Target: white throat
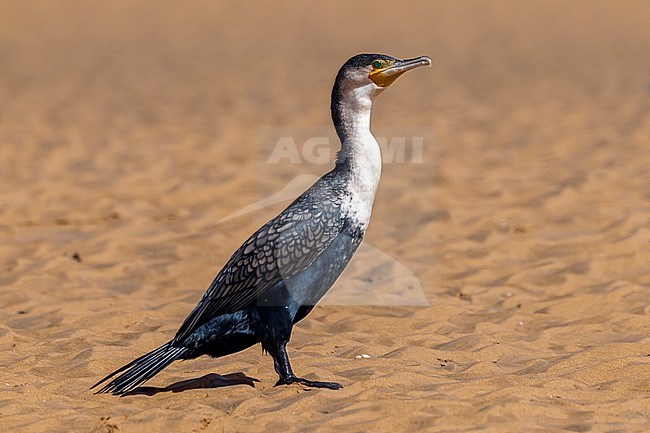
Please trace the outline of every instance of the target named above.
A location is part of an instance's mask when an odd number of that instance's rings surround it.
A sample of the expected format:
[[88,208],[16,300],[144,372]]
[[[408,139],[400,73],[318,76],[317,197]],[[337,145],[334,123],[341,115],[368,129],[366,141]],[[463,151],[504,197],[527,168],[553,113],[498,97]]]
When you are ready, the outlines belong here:
[[342,212],[364,231],[368,225],[375,196],[381,176],[382,162],[380,147],[370,130],[370,122],[373,98],[383,90],[372,84],[342,92],[338,107],[340,127],[341,149],[337,157],[337,164],[345,164],[349,166],[349,172],[346,184],[347,194],[342,206]]

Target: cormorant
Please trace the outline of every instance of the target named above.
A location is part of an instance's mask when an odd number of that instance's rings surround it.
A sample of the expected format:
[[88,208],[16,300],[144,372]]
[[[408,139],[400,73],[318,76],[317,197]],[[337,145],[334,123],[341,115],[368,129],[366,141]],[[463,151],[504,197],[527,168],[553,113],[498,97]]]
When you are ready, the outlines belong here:
[[115,371],[92,387],[111,380],[97,392],[120,395],[130,392],[178,359],[192,359],[204,355],[219,357],[238,352],[257,343],[272,356],[279,379],[276,385],[298,383],[308,387],[338,389],[342,386],[338,383],[313,381],[297,377],[292,370],[286,349],[294,325],[306,316],[336,281],[359,246],[369,223],[373,202],[380,178],[382,162],[379,145],[370,130],[371,109],[375,98],[406,71],[432,63],[428,56],[402,60],[383,54],[359,54],[349,59],[338,72],[331,95],[331,116],[341,144],[334,168],[322,177],[277,216],[265,224],[242,244],[217,275],[198,304],[185,320],[172,340]]

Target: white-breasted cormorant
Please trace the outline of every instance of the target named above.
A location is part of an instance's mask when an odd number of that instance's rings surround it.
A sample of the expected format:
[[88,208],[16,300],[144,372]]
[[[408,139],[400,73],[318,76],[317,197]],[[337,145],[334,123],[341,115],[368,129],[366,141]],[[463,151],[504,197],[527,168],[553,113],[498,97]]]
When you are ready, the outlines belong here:
[[341,387],[338,383],[313,381],[297,377],[292,371],[286,349],[294,324],[305,317],[336,281],[359,246],[369,222],[373,203],[380,177],[382,163],[379,145],[370,130],[371,111],[374,99],[404,72],[431,63],[428,57],[401,60],[382,54],[360,54],[349,59],[338,72],[331,96],[331,115],[341,146],[334,168],[322,177],[277,216],[264,225],[242,244],[217,275],[202,298],[183,323],[173,339],[160,347],[113,372],[94,386],[110,381],[97,392],[121,395],[133,390],[178,359],[192,359],[204,355],[219,357],[237,352],[258,343],[273,357],[275,369],[280,378],[276,385],[298,383],[311,387],[337,389]]

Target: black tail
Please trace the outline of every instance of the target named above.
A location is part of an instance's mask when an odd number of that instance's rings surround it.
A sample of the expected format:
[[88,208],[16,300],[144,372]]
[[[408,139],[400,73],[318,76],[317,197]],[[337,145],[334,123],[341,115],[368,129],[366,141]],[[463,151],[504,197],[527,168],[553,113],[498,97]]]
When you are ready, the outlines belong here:
[[127,393],[151,378],[169,365],[175,360],[180,358],[187,350],[187,348],[173,346],[170,341],[164,345],[148,353],[115,371],[91,387],[92,389],[103,383],[119,373],[124,372],[94,393],[111,393],[114,395],[121,395]]

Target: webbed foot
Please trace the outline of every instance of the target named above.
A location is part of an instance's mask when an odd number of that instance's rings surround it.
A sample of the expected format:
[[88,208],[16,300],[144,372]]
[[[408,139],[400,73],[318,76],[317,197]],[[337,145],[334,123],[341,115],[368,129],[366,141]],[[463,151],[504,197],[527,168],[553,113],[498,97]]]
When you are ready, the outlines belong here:
[[275,386],[288,385],[297,383],[309,388],[322,388],[336,390],[343,388],[341,384],[335,382],[313,381],[293,376],[288,377],[279,379]]

